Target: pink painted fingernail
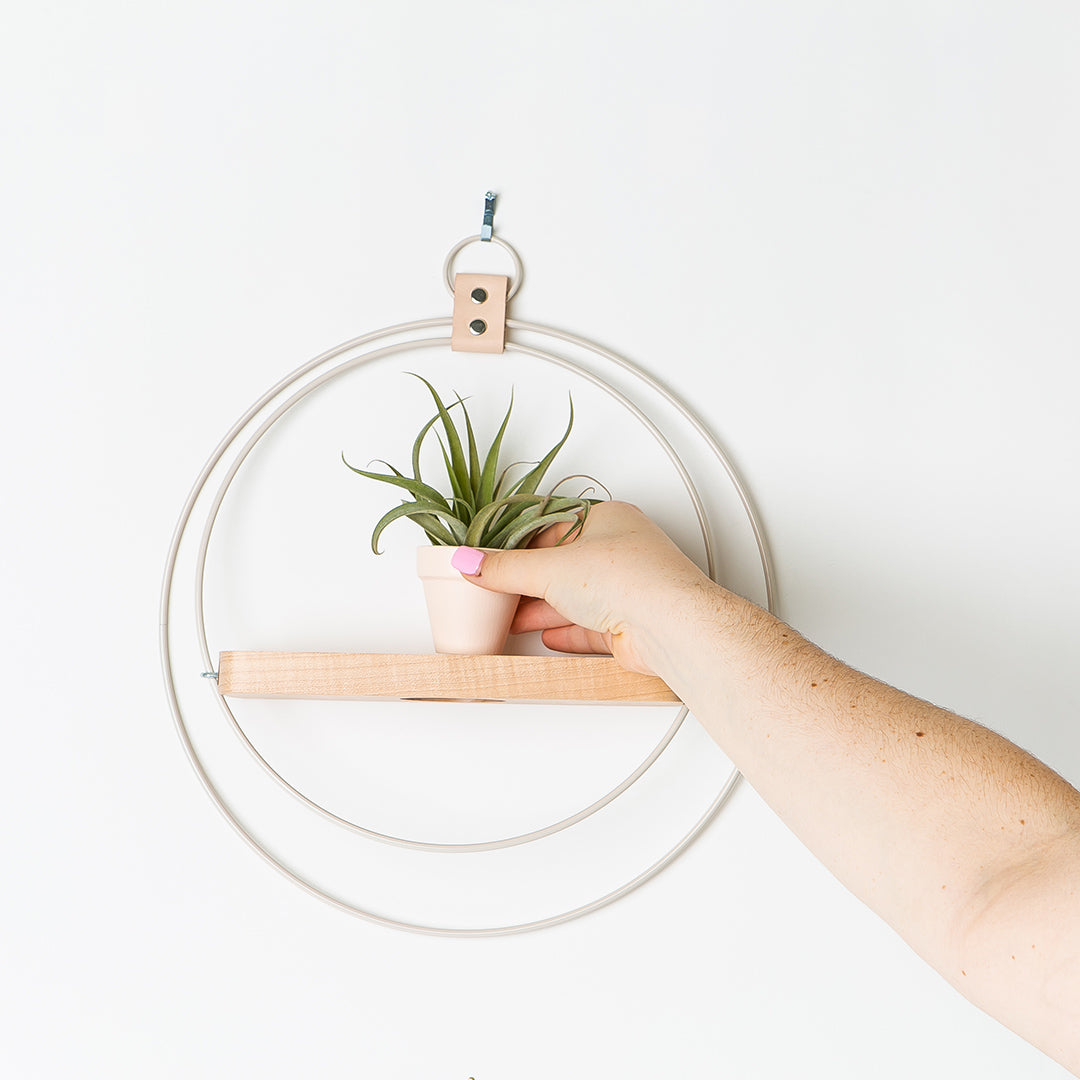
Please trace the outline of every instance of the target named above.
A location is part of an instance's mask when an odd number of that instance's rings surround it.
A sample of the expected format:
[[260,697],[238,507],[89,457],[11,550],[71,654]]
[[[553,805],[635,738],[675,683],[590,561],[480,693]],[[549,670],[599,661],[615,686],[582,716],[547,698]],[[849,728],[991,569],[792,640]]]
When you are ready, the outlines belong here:
[[467,575],[474,576],[479,575],[481,565],[485,557],[485,552],[469,547],[463,546],[457,548],[451,558],[451,566],[458,571]]

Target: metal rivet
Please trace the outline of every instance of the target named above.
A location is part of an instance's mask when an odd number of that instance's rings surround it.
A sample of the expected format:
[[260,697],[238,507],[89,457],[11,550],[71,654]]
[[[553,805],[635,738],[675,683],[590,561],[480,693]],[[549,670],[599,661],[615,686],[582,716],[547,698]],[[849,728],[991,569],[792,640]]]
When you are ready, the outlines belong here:
[[471,291],[470,296],[473,301],[478,304],[484,303],[488,298],[488,291],[481,287],[476,287]]
[[487,329],[487,325],[485,321],[481,319],[477,319],[469,322],[469,329],[472,334],[476,336],[482,335]]

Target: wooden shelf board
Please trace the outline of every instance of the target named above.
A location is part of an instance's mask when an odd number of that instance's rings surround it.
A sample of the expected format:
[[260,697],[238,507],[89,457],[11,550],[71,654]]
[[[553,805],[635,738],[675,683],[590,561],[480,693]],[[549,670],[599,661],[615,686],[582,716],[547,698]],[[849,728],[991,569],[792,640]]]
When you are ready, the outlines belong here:
[[609,656],[481,656],[230,651],[219,654],[218,687],[224,696],[255,698],[385,699],[455,701],[543,702],[675,705],[679,700],[660,678],[625,671]]

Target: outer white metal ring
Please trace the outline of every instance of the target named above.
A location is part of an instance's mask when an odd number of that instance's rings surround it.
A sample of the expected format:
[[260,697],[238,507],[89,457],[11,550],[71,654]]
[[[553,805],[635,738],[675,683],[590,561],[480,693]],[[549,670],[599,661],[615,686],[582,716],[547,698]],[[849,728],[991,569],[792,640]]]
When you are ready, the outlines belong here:
[[[665,855],[624,885],[589,903],[551,917],[520,924],[486,928],[450,928],[408,923],[367,911],[321,889],[281,862],[245,829],[208,776],[190,738],[177,698],[169,642],[169,613],[178,552],[195,505],[215,467],[258,413],[278,395],[323,364],[369,342],[404,333],[449,325],[450,320],[443,318],[403,324],[357,338],[313,359],[270,389],[235,423],[204,466],[187,499],[174,532],[161,590],[160,645],[165,685],[177,730],[192,766],[216,806],[242,839],[272,866],[299,887],[343,911],[387,927],[429,935],[463,937],[482,937],[513,934],[556,925],[596,910],[624,896],[657,874],[689,846],[710,822],[736,785],[739,774],[734,769],[703,816]],[[755,535],[762,564],[770,610],[775,610],[775,592],[771,562],[765,539],[749,497],[728,458],[702,423],[666,389],[627,361],[575,335],[531,324],[508,321],[508,327],[564,340],[619,365],[664,397],[702,436],[735,487]],[[521,351],[547,359],[579,373],[619,398],[618,392],[577,365],[526,346],[515,346]],[[327,374],[313,379],[310,390],[328,380]],[[452,250],[449,262],[471,238]],[[651,424],[636,407],[630,406],[640,418]],[[682,463],[674,458],[683,475]]]

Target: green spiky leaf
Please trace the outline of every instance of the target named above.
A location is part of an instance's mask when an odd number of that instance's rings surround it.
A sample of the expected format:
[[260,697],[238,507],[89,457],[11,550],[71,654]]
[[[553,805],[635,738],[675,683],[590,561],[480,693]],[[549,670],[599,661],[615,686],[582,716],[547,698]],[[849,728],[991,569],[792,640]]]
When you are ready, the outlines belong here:
[[572,398],[570,404],[568,425],[561,439],[548,453],[513,489],[513,493],[535,493],[552,462],[567,440],[572,430],[574,417]]
[[553,513],[536,516],[522,522],[509,534],[504,543],[505,548],[514,548],[522,545],[536,533],[554,524],[563,523],[579,522],[579,517],[577,513]]
[[[537,493],[553,461],[571,434],[574,418],[573,403],[570,399],[568,424],[560,440],[541,459],[500,467],[500,455],[514,404],[513,394],[495,437],[482,453],[465,400],[460,395],[448,406],[428,380],[416,375],[427,389],[438,411],[420,429],[411,450],[412,477],[407,476],[386,461],[387,473],[357,468],[342,457],[348,468],[359,475],[400,488],[410,496],[378,521],[372,536],[372,549],[378,554],[378,542],[387,525],[406,517],[422,528],[430,541],[436,544],[502,548],[522,546],[538,532],[554,524],[572,523],[568,536],[576,535],[589,509],[597,500],[584,497],[588,489],[575,498],[554,493],[573,476],[559,481],[547,495]],[[427,436],[435,427],[449,491],[442,491],[422,479],[420,458]],[[466,430],[464,440],[450,413],[460,405]],[[514,481],[510,474],[517,464],[529,468]]]
[[450,509],[449,504],[437,489],[418,480],[404,476],[396,470],[389,474],[376,473],[353,466],[342,456],[342,460],[350,470],[362,476],[403,488],[416,498],[427,500],[442,506],[446,510]]
[[[386,513],[378,522],[373,533],[371,545],[374,553],[379,554],[378,541],[384,529],[393,522],[403,517],[414,518],[420,514],[427,519],[433,519],[444,526],[450,538],[449,543],[459,545],[465,542],[465,526],[452,512],[433,503],[416,501],[403,503]],[[430,533],[434,527],[432,521],[428,520],[422,526]]]
[[501,425],[487,453],[482,471],[478,501],[479,506],[484,506],[495,498],[501,478],[496,483],[496,475],[501,447],[513,407],[513,392],[511,392],[510,403]]
[[459,434],[454,423],[435,388],[422,376],[416,375],[427,387],[436,405],[446,436],[449,449],[449,459],[448,472],[456,485],[455,494],[462,495],[469,489],[469,480],[468,465],[463,450]]

